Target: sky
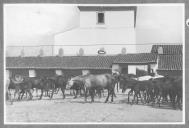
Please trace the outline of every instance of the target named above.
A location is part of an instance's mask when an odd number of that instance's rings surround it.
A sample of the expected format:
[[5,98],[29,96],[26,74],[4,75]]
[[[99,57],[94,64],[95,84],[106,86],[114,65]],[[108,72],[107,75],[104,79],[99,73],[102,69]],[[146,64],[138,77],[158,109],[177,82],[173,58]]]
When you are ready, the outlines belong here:
[[63,32],[75,27],[78,26],[78,22],[74,22],[78,19],[78,12],[79,10],[74,6],[64,6],[60,4],[53,4],[55,5],[49,4],[17,4],[9,4],[4,6],[4,19],[5,27],[4,25],[5,39],[7,45],[26,45],[47,44],[52,42],[53,40],[53,35],[57,33]]
[[[7,46],[18,45],[18,46],[37,45],[47,45],[51,44],[54,40],[54,35],[68,31],[75,28],[79,27],[79,9],[75,6],[67,6],[60,4],[4,4],[4,36],[5,42]],[[136,33],[136,44],[160,43],[183,43],[183,22],[184,24],[183,15],[183,6],[171,5],[164,6],[138,6],[137,8]]]

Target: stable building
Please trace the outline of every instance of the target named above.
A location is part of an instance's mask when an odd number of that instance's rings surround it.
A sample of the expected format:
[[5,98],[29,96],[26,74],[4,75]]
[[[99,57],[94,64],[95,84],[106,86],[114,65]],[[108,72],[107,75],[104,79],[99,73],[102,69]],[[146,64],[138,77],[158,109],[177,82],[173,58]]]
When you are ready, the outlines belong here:
[[49,77],[57,75],[61,75],[63,74],[69,78],[75,76],[80,75],[84,75],[89,73],[94,74],[111,73],[116,71],[125,74],[133,74],[137,75],[139,70],[146,72],[146,74],[151,74],[153,73],[161,75],[182,76],[182,64],[183,64],[182,60],[183,55],[182,54],[182,45],[153,45],[150,53],[143,53],[127,54],[111,55],[83,56],[49,56],[27,57],[6,57],[6,71],[7,75],[11,77],[15,77],[15,75],[18,75],[30,77],[37,77],[44,76]]
[[65,56],[61,57],[50,56],[46,57],[7,57],[6,60],[6,65],[7,75],[11,77],[16,77],[14,76],[19,75],[29,77],[42,77],[40,76],[51,77],[56,75],[60,75],[64,74],[68,78],[75,76],[88,74],[89,73],[94,74],[111,73],[111,66],[115,58],[115,56]]
[[182,76],[183,66],[183,45],[153,45],[150,53],[157,54],[157,70],[156,68],[157,73],[161,75],[178,76]]

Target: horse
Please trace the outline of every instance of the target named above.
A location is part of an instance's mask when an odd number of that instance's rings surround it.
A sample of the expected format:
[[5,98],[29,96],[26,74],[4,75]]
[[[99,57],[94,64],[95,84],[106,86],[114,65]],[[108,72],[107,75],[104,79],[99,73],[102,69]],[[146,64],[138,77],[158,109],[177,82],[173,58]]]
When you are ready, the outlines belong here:
[[[120,85],[122,88],[122,93],[124,93],[127,89],[131,89],[130,90],[128,93],[128,103],[130,103],[130,95],[134,93],[134,98],[132,102],[132,104],[135,100],[136,97],[137,99],[136,103],[138,104],[138,100],[139,96],[142,100],[143,97],[143,103],[149,103],[149,101],[150,101],[153,94],[153,84],[150,78],[152,77],[148,76],[145,76],[137,78],[135,76],[131,75],[127,74],[129,75],[121,75],[120,80]],[[144,95],[141,95],[141,91],[142,93]]]
[[[33,96],[32,96],[31,92],[32,86],[27,80],[23,79],[23,81],[17,81],[13,79],[10,79],[9,89],[12,88],[10,89],[15,89],[14,96],[15,99],[17,92],[18,94],[18,100],[22,99],[24,93],[27,93],[25,94],[29,93],[29,99],[31,100]],[[22,92],[22,97],[21,95]]]
[[113,102],[114,93],[115,83],[116,85],[116,80],[115,76],[114,76],[111,74],[102,74],[98,75],[91,75],[87,76],[84,80],[84,86],[85,100],[86,103],[87,99],[87,92],[88,90],[91,97],[91,102],[94,102],[94,90],[97,89],[107,89],[108,91],[108,95],[105,101],[106,104],[108,100],[110,95],[111,95],[112,99],[111,97],[111,102]]
[[[32,88],[32,89],[41,90],[41,94],[40,95],[39,100],[41,100],[43,96],[43,92],[49,92],[47,91],[52,90],[51,96],[49,96],[51,100],[54,92],[55,85],[54,87],[54,81],[51,80],[46,77],[28,77],[24,79],[26,80],[24,81],[27,81],[27,83],[31,84]],[[48,96],[48,93],[47,94]]]
[[67,79],[63,76],[62,75],[60,76],[56,76],[54,79],[55,85],[55,89],[59,89],[60,88],[62,92],[63,96],[63,100],[65,97],[65,91],[67,83]]
[[174,105],[178,104],[178,108],[181,109],[182,109],[182,99],[183,93],[182,95],[183,91],[182,92],[183,88],[182,85],[183,87],[182,82],[182,77],[178,77],[180,78],[176,78],[173,83],[173,89],[175,93],[176,97],[176,102],[175,100],[176,104],[174,104]]
[[73,89],[73,93],[75,89],[76,93],[74,93],[74,99],[75,97],[76,99],[79,92],[81,96],[82,95],[81,92],[84,88],[83,89],[84,85],[84,80],[87,75],[78,75],[80,76],[72,77],[67,83],[67,87],[65,88],[69,89]]
[[[51,99],[52,99],[55,89],[55,81],[51,79],[47,78],[46,79],[42,79],[44,80],[40,83],[41,87],[41,94],[40,99],[42,99],[43,93],[45,90],[47,93],[47,94],[50,98]],[[51,95],[48,95],[48,93],[51,89],[52,90]]]

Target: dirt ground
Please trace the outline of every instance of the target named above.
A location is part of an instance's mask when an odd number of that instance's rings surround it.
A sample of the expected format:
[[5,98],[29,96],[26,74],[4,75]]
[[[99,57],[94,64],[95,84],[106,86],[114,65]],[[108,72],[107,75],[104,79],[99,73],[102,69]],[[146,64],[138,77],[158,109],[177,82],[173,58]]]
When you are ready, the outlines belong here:
[[114,103],[107,102],[109,103],[104,103],[106,97],[99,98],[95,96],[95,102],[90,104],[90,97],[87,103],[84,102],[84,98],[82,97],[75,99],[67,92],[66,99],[62,99],[62,93],[55,94],[52,100],[44,96],[42,100],[38,100],[37,97],[34,97],[33,100],[29,101],[26,100],[13,102],[12,106],[9,102],[6,102],[5,122],[10,123],[16,123],[20,122],[31,123],[65,123],[76,122],[74,123],[97,122],[121,122],[119,123],[126,122],[124,123],[131,122],[182,122],[182,111],[177,109],[177,110],[172,109],[169,105],[164,105],[159,108],[158,105],[154,106],[141,104],[141,103],[137,105],[135,104],[132,105],[127,103],[127,98],[126,94],[118,93],[114,99]]

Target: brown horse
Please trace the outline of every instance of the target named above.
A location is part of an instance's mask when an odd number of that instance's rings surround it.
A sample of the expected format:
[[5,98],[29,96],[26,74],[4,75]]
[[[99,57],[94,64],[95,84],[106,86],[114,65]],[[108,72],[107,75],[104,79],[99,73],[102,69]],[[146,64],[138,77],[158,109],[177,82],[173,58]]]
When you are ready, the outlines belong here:
[[113,96],[115,95],[114,90],[115,85],[117,81],[116,82],[116,77],[114,75],[108,74],[101,74],[99,75],[91,75],[79,76],[72,78],[69,82],[68,80],[68,85],[67,87],[68,89],[73,88],[81,88],[83,90],[85,97],[85,103],[87,100],[88,92],[91,97],[91,102],[94,102],[94,96],[96,90],[98,92],[99,90],[106,89],[108,90],[108,95],[105,101],[106,102],[108,101],[110,94],[112,97],[111,101],[113,102]]
[[79,75],[81,76],[77,76],[70,79],[67,83],[67,87],[65,88],[70,89],[72,90],[77,92],[75,93],[74,94],[74,99],[75,97],[76,99],[79,92],[81,96],[81,91],[84,90],[84,79],[89,75]]
[[84,89],[83,87],[85,94],[85,101],[87,101],[87,92],[88,90],[91,97],[91,102],[94,102],[94,90],[97,89],[107,89],[108,91],[108,95],[105,101],[105,103],[108,101],[110,94],[112,98],[111,97],[111,102],[113,102],[114,90],[114,88],[116,83],[116,79],[113,75],[109,74],[101,74],[99,75],[91,75],[87,76],[84,80]]
[[55,85],[55,89],[59,89],[60,88],[62,92],[63,96],[63,100],[65,97],[65,91],[67,83],[67,78],[66,80],[65,76],[56,76],[54,79]]
[[29,99],[31,100],[33,96],[32,96],[31,92],[32,88],[32,84],[27,81],[28,80],[22,79],[24,80],[20,82],[19,80],[19,82],[13,79],[10,79],[9,89],[10,88],[15,89],[14,97],[16,97],[17,92],[18,94],[18,100],[19,100],[23,97],[20,97],[22,92],[22,94],[26,93],[27,94],[28,93],[30,97]]

